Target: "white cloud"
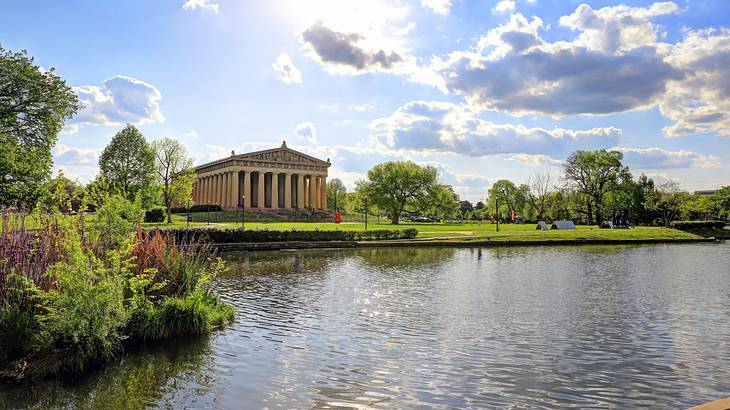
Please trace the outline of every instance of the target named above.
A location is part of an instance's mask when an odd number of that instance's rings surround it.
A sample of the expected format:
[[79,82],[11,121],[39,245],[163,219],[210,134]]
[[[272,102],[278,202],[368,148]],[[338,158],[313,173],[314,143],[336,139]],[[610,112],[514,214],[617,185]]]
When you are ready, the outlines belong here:
[[492,14],[501,14],[511,12],[516,9],[516,5],[515,1],[511,0],[500,0],[492,9]]
[[186,139],[198,139],[199,136],[197,132],[193,130],[191,130],[181,134],[181,138]]
[[304,122],[297,125],[295,129],[295,134],[298,138],[307,142],[313,144],[317,142],[317,138],[316,131],[314,125],[310,122]]
[[277,74],[280,80],[286,83],[294,83],[298,84],[302,82],[302,78],[301,71],[296,67],[288,54],[283,53],[278,56],[276,60],[272,65],[272,67]]
[[187,0],[182,6],[183,9],[188,10],[194,10],[199,9],[203,11],[207,10],[217,14],[219,10],[219,5],[209,0]]
[[421,0],[421,4],[425,7],[430,9],[438,14],[444,15],[448,14],[452,5],[452,0]]
[[649,19],[659,16],[678,12],[678,6],[672,2],[653,3],[650,7],[630,7],[626,5],[607,7],[595,10],[586,4],[582,4],[570,15],[561,17],[559,21],[561,25],[581,33],[572,44],[595,50],[599,50],[608,53],[622,52],[648,45],[654,45],[657,41],[658,26]]
[[403,150],[424,153],[447,153],[477,157],[489,155],[508,154],[533,154],[553,156],[561,156],[576,149],[590,149],[611,147],[616,144],[621,134],[621,129],[611,127],[582,130],[530,128],[521,125],[499,124],[479,118],[475,111],[466,106],[443,102],[412,101],[398,108],[391,116],[375,120],[371,124],[374,133],[371,137],[374,143],[391,150]]
[[686,72],[686,77],[669,83],[668,91],[660,103],[660,108],[663,115],[676,122],[663,130],[669,136],[679,136],[713,132],[720,136],[730,137],[730,29],[726,29],[712,30],[688,31],[684,40],[676,45],[667,60],[675,66],[683,68]]
[[445,58],[435,58],[430,67],[432,72],[440,78],[440,83],[430,78],[421,82],[439,86],[443,91],[464,97],[470,105],[483,109],[503,111],[514,115],[541,114],[556,116],[575,114],[606,114],[655,106],[664,94],[669,81],[683,79],[684,72],[664,61],[670,48],[665,44],[656,43],[656,26],[649,19],[674,10],[667,2],[646,8],[618,7],[594,10],[584,4],[561,22],[580,33],[574,41],[547,42],[539,36],[544,24],[537,16],[529,20],[520,14],[512,14],[508,22],[489,31],[477,41],[471,49],[453,52]]
[[53,171],[56,173],[61,170],[67,178],[83,182],[87,182],[93,179],[98,172],[98,160],[101,150],[68,146],[58,142],[51,150],[54,164]]
[[546,155],[536,154],[527,154],[521,153],[519,154],[514,154],[507,157],[508,160],[517,161],[530,166],[557,166],[563,162],[559,160]]
[[160,109],[161,94],[157,88],[146,82],[127,76],[116,76],[102,82],[100,86],[91,85],[72,87],[83,107],[64,129],[68,134],[77,131],[79,126],[92,124],[97,125],[118,125],[126,123],[130,123],[138,125],[156,122],[163,122],[165,118]]
[[707,156],[697,153],[689,151],[668,151],[661,148],[639,148],[615,147],[610,150],[622,152],[624,155],[624,163],[633,168],[642,169],[661,169],[698,168],[717,168],[720,166],[715,156]]

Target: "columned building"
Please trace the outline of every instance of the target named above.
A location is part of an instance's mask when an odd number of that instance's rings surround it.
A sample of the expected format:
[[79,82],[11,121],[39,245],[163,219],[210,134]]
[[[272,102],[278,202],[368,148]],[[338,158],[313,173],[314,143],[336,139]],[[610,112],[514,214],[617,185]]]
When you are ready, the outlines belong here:
[[284,142],[281,147],[272,149],[236,155],[232,152],[231,156],[196,167],[197,179],[193,187],[193,199],[196,204],[216,204],[227,210],[235,210],[243,206],[247,209],[260,210],[327,210],[327,192],[326,179],[330,162],[321,160],[288,148]]

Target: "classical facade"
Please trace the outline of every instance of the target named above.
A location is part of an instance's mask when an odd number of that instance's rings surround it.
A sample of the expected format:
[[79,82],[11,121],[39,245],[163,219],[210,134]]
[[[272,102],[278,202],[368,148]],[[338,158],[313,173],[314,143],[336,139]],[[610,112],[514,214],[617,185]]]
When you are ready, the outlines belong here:
[[193,187],[193,201],[198,204],[216,204],[227,210],[236,210],[243,206],[248,210],[327,210],[327,196],[326,177],[331,162],[318,159],[288,148],[284,142],[280,148],[235,155],[232,151],[232,156],[195,167],[198,178]]

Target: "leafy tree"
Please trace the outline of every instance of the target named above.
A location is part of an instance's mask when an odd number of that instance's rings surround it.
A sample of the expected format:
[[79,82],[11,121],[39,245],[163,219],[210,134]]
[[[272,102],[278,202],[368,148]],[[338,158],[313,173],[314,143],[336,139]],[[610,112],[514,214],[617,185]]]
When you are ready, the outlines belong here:
[[193,166],[193,159],[187,157],[187,150],[183,144],[176,140],[168,138],[164,138],[153,141],[152,146],[155,156],[155,169],[157,178],[157,182],[161,189],[163,201],[167,214],[167,222],[172,224],[171,215],[171,209],[173,202],[181,204],[188,203],[192,197],[192,187],[195,180],[196,176]]
[[387,212],[391,219],[391,224],[398,224],[400,217],[403,212],[414,214],[419,213],[429,205],[428,199],[437,184],[437,172],[435,168],[428,166],[424,167],[409,161],[393,161],[377,165],[368,171],[366,180],[357,181],[357,190],[367,196],[372,204]]
[[499,205],[499,215],[504,219],[509,219],[512,211],[516,212],[522,209],[526,202],[527,190],[525,186],[518,187],[511,181],[502,179],[495,182],[489,190],[489,205],[494,206],[495,199]]
[[71,211],[74,209],[72,201],[76,190],[76,184],[72,181],[64,176],[63,172],[59,171],[58,175],[51,182],[51,188],[49,208],[59,212],[66,213]]
[[37,66],[25,51],[17,52],[8,51],[0,47],[0,206],[26,206],[33,207],[41,197],[50,178],[52,161],[51,149],[54,145],[65,120],[71,118],[79,108],[77,97],[61,78],[56,75],[54,69],[44,70]]
[[[457,195],[450,185],[436,184],[433,188],[429,197],[430,205],[427,210],[431,216],[436,216],[444,220],[453,218],[457,212],[461,210],[465,202],[471,205],[468,201],[464,201],[460,202]],[[462,210],[462,217],[464,214]]]
[[563,166],[565,179],[572,183],[574,187],[590,199],[587,203],[589,224],[593,224],[593,212],[595,212],[595,222],[599,225],[603,222],[606,197],[607,193],[619,190],[624,181],[631,179],[630,171],[622,164],[623,154],[616,151],[598,150],[596,151],[576,151],[570,155]]
[[530,177],[528,180],[526,192],[526,201],[534,211],[538,220],[543,220],[551,197],[552,183],[552,177],[550,173],[546,171],[547,172],[540,172]]
[[654,181],[650,178],[643,174],[637,179],[637,180],[631,193],[632,197],[632,219],[637,223],[641,225],[651,225],[659,216],[656,212],[646,206],[647,200],[650,196],[655,195],[657,189]]
[[336,212],[344,207],[343,198],[347,191],[345,184],[338,178],[335,178],[327,183],[327,198],[328,208],[333,211]]
[[716,199],[718,205],[720,209],[720,217],[726,219],[730,213],[730,186],[725,186],[718,190],[714,195]]
[[715,195],[710,196],[706,195],[691,195],[682,205],[682,218],[685,220],[712,220],[721,217],[722,212],[720,204]]
[[129,123],[124,129],[116,134],[102,152],[99,163],[102,176],[108,183],[113,193],[120,194],[129,200],[133,200],[138,196],[150,196],[149,192],[152,188],[155,175],[155,153],[139,130]]
[[665,227],[669,227],[671,223],[680,213],[685,202],[689,200],[689,194],[680,190],[677,182],[668,182],[659,186],[657,190],[653,191],[647,198],[645,203],[648,208],[657,212],[661,215],[662,222]]
[[474,209],[479,210],[481,210],[485,208],[485,206],[484,202],[480,201],[478,201],[474,207]]

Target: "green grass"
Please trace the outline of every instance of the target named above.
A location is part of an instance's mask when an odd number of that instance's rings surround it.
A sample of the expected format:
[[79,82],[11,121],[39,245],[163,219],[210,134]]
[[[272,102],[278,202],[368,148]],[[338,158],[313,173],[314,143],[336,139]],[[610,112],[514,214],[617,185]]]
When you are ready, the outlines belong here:
[[[564,231],[537,231],[534,224],[517,225],[513,224],[500,224],[500,232],[496,232],[496,225],[489,223],[402,223],[394,226],[383,219],[379,222],[375,219],[368,224],[368,229],[396,229],[415,228],[419,231],[418,238],[449,238],[463,240],[522,240],[526,241],[539,240],[596,240],[601,239],[620,240],[643,239],[686,239],[699,238],[699,235],[670,228],[650,227],[638,227],[626,230],[615,230],[599,229],[594,226],[578,226],[576,230]],[[362,223],[352,222],[337,224],[329,222],[310,223],[306,222],[245,222],[246,229],[299,230],[364,230],[366,226]],[[173,224],[144,224],[148,227],[186,227],[184,215],[173,215]],[[239,228],[241,223],[224,222],[220,223],[211,223],[209,227],[222,228]],[[191,227],[207,227],[208,223],[190,223]]]

